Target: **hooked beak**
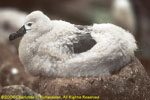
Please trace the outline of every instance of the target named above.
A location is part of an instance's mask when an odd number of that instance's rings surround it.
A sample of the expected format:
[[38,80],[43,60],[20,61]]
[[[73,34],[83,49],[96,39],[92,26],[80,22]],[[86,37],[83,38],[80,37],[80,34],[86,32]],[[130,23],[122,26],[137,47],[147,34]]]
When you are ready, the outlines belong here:
[[10,41],[22,36],[26,33],[26,31],[25,26],[22,26],[18,31],[11,34],[10,33],[9,39]]

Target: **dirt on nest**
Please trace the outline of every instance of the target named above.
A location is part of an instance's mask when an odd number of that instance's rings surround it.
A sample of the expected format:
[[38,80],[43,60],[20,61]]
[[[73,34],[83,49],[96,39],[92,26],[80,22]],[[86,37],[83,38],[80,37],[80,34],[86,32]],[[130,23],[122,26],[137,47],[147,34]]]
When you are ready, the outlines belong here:
[[[100,98],[100,100],[148,100],[150,97],[150,79],[146,72],[144,68],[138,60],[138,59],[135,58],[130,64],[126,66],[121,70],[119,74],[103,76],[98,78],[71,78],[65,79],[67,78],[61,78],[53,79],[41,77],[39,81],[39,90],[41,95],[48,95],[53,96],[53,95],[57,96],[58,95],[63,97],[64,96],[81,96],[85,95],[90,96],[99,96]],[[66,99],[68,100],[70,98]]]

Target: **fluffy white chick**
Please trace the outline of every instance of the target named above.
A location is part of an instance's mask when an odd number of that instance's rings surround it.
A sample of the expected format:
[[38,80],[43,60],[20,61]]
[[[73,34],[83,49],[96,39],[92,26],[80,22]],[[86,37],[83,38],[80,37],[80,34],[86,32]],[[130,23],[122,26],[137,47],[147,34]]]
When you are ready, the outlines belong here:
[[130,62],[134,56],[134,52],[137,48],[134,37],[129,33],[121,28],[111,24],[95,24],[92,26],[86,26],[74,25],[70,23],[64,21],[58,20],[51,20],[44,14],[40,11],[34,11],[27,16],[23,27],[16,32],[11,34],[9,38],[11,41],[18,37],[23,36],[23,37],[20,43],[19,50],[19,57],[27,72],[32,75],[37,76],[54,77],[52,78],[61,77],[98,77],[102,75],[110,75],[120,71],[119,70]]

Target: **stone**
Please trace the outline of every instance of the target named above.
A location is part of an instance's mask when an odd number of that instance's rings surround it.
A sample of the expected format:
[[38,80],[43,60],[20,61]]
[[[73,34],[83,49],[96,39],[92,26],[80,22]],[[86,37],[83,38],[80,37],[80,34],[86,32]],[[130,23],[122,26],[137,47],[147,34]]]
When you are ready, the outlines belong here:
[[35,100],[40,100],[40,94],[37,93],[33,91],[27,87],[26,87],[22,85],[11,85],[13,86],[9,86],[3,87],[3,88],[0,94],[1,98],[2,99],[6,99],[17,100],[15,99],[19,100],[17,99],[24,100],[28,100],[26,99]]

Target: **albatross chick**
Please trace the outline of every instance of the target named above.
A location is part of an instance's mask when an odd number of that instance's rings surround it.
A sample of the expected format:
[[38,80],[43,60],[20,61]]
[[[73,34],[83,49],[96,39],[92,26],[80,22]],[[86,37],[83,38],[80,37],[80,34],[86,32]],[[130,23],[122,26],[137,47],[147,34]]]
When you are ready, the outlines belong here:
[[137,48],[135,39],[130,33],[117,26],[110,24],[95,24],[91,26],[84,26],[71,24],[71,23],[59,20],[51,20],[44,14],[40,11],[34,11],[27,16],[25,20],[24,26],[23,26],[16,32],[11,34],[9,38],[11,41],[19,37],[23,36],[19,46],[19,57],[21,61],[25,68],[26,72],[34,76],[38,76],[53,77],[53,78],[60,77],[98,77],[102,75],[110,75],[118,72],[122,68],[130,62],[134,56],[134,52]]

